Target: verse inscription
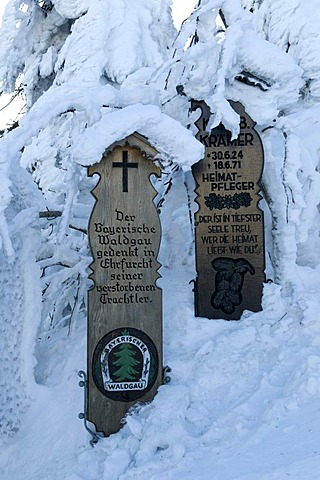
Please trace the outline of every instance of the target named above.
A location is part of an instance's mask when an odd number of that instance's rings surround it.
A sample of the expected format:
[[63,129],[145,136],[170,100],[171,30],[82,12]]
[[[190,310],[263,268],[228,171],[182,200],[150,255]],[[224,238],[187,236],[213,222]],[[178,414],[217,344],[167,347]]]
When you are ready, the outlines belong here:
[[108,435],[120,429],[122,419],[137,399],[141,402],[151,401],[162,381],[162,293],[156,284],[160,265],[157,260],[160,243],[161,231],[158,213],[153,201],[156,193],[150,181],[151,174],[159,176],[160,171],[149,158],[153,158],[157,153],[142,137],[135,134],[129,137],[123,145],[117,146],[102,158],[101,162],[88,168],[88,175],[100,174],[100,180],[92,193],[97,200],[91,216],[89,226],[89,240],[93,258],[91,279],[95,282],[88,294],[88,376],[87,419],[95,425],[97,431]]
[[210,132],[206,132],[210,111],[205,102],[193,102],[193,109],[201,108],[202,114],[196,124],[199,130],[197,137],[205,147],[205,158],[192,167],[197,186],[196,190],[199,209],[195,216],[196,256],[197,277],[196,290],[196,315],[210,318],[239,319],[244,310],[259,311],[261,307],[262,288],[264,280],[264,236],[263,213],[257,205],[261,198],[259,194],[259,183],[263,167],[263,152],[261,140],[254,128],[254,123],[239,103],[230,103],[240,116],[240,132],[237,138],[232,140],[230,132],[221,124]]

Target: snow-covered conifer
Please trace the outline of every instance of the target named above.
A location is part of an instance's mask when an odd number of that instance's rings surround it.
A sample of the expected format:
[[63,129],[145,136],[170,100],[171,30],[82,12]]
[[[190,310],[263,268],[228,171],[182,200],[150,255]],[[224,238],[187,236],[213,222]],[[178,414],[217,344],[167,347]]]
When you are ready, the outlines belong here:
[[289,290],[297,288],[297,265],[315,265],[320,246],[317,224],[319,196],[318,151],[319,145],[312,132],[306,125],[318,125],[319,119],[318,91],[319,81],[319,36],[316,20],[319,10],[313,1],[306,7],[305,2],[278,1],[200,0],[191,15],[184,23],[175,43],[175,49],[165,87],[166,110],[184,124],[192,126],[195,118],[199,113],[188,114],[187,106],[192,98],[204,100],[210,107],[212,115],[209,128],[222,122],[235,136],[238,131],[238,119],[226,99],[240,101],[257,124],[264,143],[265,153],[265,165],[263,181],[263,194],[266,201],[266,219],[269,211],[272,226],[267,227],[267,239],[272,232],[272,241],[267,241],[268,256],[272,261],[272,269],[267,274],[288,286]]
[[[175,141],[175,129],[194,143],[193,151],[185,161],[190,164],[199,156],[201,151],[189,131],[185,133],[179,124],[162,113],[159,107],[159,95],[156,85],[146,82],[152,74],[166,59],[174,32],[168,1],[142,0],[137,3],[123,0],[116,3],[110,0],[55,1],[11,0],[7,7],[2,29],[0,55],[2,90],[9,93],[22,86],[28,111],[17,129],[6,135],[1,144],[1,174],[2,193],[0,206],[2,245],[6,254],[2,257],[1,280],[7,306],[2,306],[1,357],[9,366],[8,377],[1,377],[5,387],[1,391],[1,430],[9,434],[17,429],[23,411],[32,395],[34,369],[33,358],[35,344],[38,364],[35,370],[37,383],[46,383],[46,341],[63,326],[67,336],[81,318],[84,326],[86,293],[88,286],[88,265],[90,261],[86,230],[93,202],[90,192],[96,180],[87,179],[85,165],[99,161],[105,149],[112,143],[137,130],[154,137],[157,125],[163,125],[163,138],[159,141],[160,150],[168,145],[168,159],[176,154],[180,143]],[[85,152],[76,149],[88,129]],[[20,293],[15,302],[10,298]],[[116,131],[117,115],[120,126]],[[100,150],[94,150],[98,142]]]
[[[0,144],[0,230],[3,253],[0,258],[0,290],[5,301],[0,306],[0,359],[4,367],[0,392],[0,431],[11,434],[19,428],[24,412],[43,384],[57,385],[64,374],[64,385],[68,384],[76,366],[70,361],[67,373],[59,363],[59,346],[84,335],[90,255],[87,238],[87,227],[94,200],[90,192],[96,179],[88,179],[85,167],[99,161],[106,148],[135,131],[144,135],[159,151],[165,171],[161,186],[163,248],[160,260],[166,268],[193,267],[192,221],[194,188],[190,167],[203,156],[203,148],[195,139],[194,122],[199,112],[190,112],[190,99],[205,100],[211,110],[210,129],[221,122],[236,136],[239,129],[239,119],[227,100],[240,101],[256,123],[265,148],[265,167],[262,190],[266,221],[267,256],[270,261],[267,274],[283,287],[285,307],[303,320],[306,308],[300,276],[306,279],[306,271],[319,267],[319,117],[319,36],[313,20],[320,10],[312,0],[315,13],[307,15],[305,2],[286,0],[198,0],[194,11],[177,34],[172,25],[169,0],[9,0],[0,37],[0,79],[3,91],[9,93],[22,87],[28,112],[16,128],[5,135]],[[177,331],[188,335],[185,316],[190,315],[190,293],[182,284],[176,291],[178,314],[172,303],[165,311],[168,330],[172,334],[171,349],[180,358],[180,341],[203,363],[215,365],[213,352],[218,346],[223,354],[224,344],[215,345],[204,335],[205,327],[195,327],[188,341],[178,336]],[[196,392],[202,390],[206,380],[199,366],[191,367],[190,382],[174,397],[190,423],[200,437],[206,429],[203,408],[199,407]],[[158,444],[149,430],[139,452],[163,451],[167,440]],[[278,292],[276,285],[265,297],[266,316],[274,314],[272,292]],[[245,347],[259,335],[248,329],[249,334],[238,339]],[[170,417],[159,396],[160,419]],[[248,349],[248,363],[256,365]],[[176,405],[172,410],[172,419],[176,414]]]

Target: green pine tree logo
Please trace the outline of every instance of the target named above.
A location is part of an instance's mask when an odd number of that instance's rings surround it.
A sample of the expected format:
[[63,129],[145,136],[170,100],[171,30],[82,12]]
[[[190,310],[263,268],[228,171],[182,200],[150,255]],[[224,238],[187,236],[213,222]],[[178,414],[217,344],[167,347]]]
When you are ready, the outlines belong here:
[[113,374],[117,381],[121,382],[126,381],[132,381],[136,380],[139,375],[139,371],[135,367],[141,363],[136,357],[138,353],[130,343],[122,343],[117,352],[114,353],[114,356],[118,358],[113,362],[113,366],[120,367]]

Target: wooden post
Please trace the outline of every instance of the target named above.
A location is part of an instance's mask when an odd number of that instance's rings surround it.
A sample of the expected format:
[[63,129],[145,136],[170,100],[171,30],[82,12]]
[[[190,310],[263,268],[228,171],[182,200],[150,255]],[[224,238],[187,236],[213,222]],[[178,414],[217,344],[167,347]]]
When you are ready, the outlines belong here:
[[244,110],[242,104],[230,102],[235,111],[240,115],[240,132],[237,139],[231,140],[231,133],[221,124],[210,132],[206,131],[211,111],[204,102],[193,102],[192,109],[200,108],[202,113],[196,124],[199,131],[196,138],[205,145],[205,158],[193,166],[193,172],[197,185],[196,192],[199,209],[195,216],[196,262],[197,273],[195,306],[196,316],[206,317],[212,319],[239,319],[244,310],[259,311],[261,307],[262,290],[265,279],[264,270],[265,266],[264,253],[264,231],[263,212],[258,206],[261,174],[263,167],[263,149],[261,140],[254,128],[254,123]]
[[161,234],[158,212],[153,202],[156,192],[150,182],[151,174],[160,175],[160,169],[146,157],[153,158],[157,152],[141,136],[134,134],[104,156],[99,163],[88,168],[88,175],[100,174],[100,180],[92,193],[97,200],[91,216],[89,226],[89,241],[94,261],[91,266],[94,285],[88,293],[88,374],[87,419],[95,425],[97,431],[107,436],[119,430],[121,426],[121,420],[136,401],[142,402],[151,401],[162,381],[162,292],[156,285],[160,265],[157,260]]

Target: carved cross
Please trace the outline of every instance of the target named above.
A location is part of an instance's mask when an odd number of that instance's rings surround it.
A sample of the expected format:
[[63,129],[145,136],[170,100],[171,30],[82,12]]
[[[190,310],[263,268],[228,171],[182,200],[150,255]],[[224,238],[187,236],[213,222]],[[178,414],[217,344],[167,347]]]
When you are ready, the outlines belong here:
[[122,152],[122,162],[113,162],[112,165],[114,167],[123,168],[122,176],[122,180],[123,192],[128,192],[128,168],[138,168],[138,163],[132,162],[134,163],[129,163],[128,160],[128,150],[127,152],[126,150]]

